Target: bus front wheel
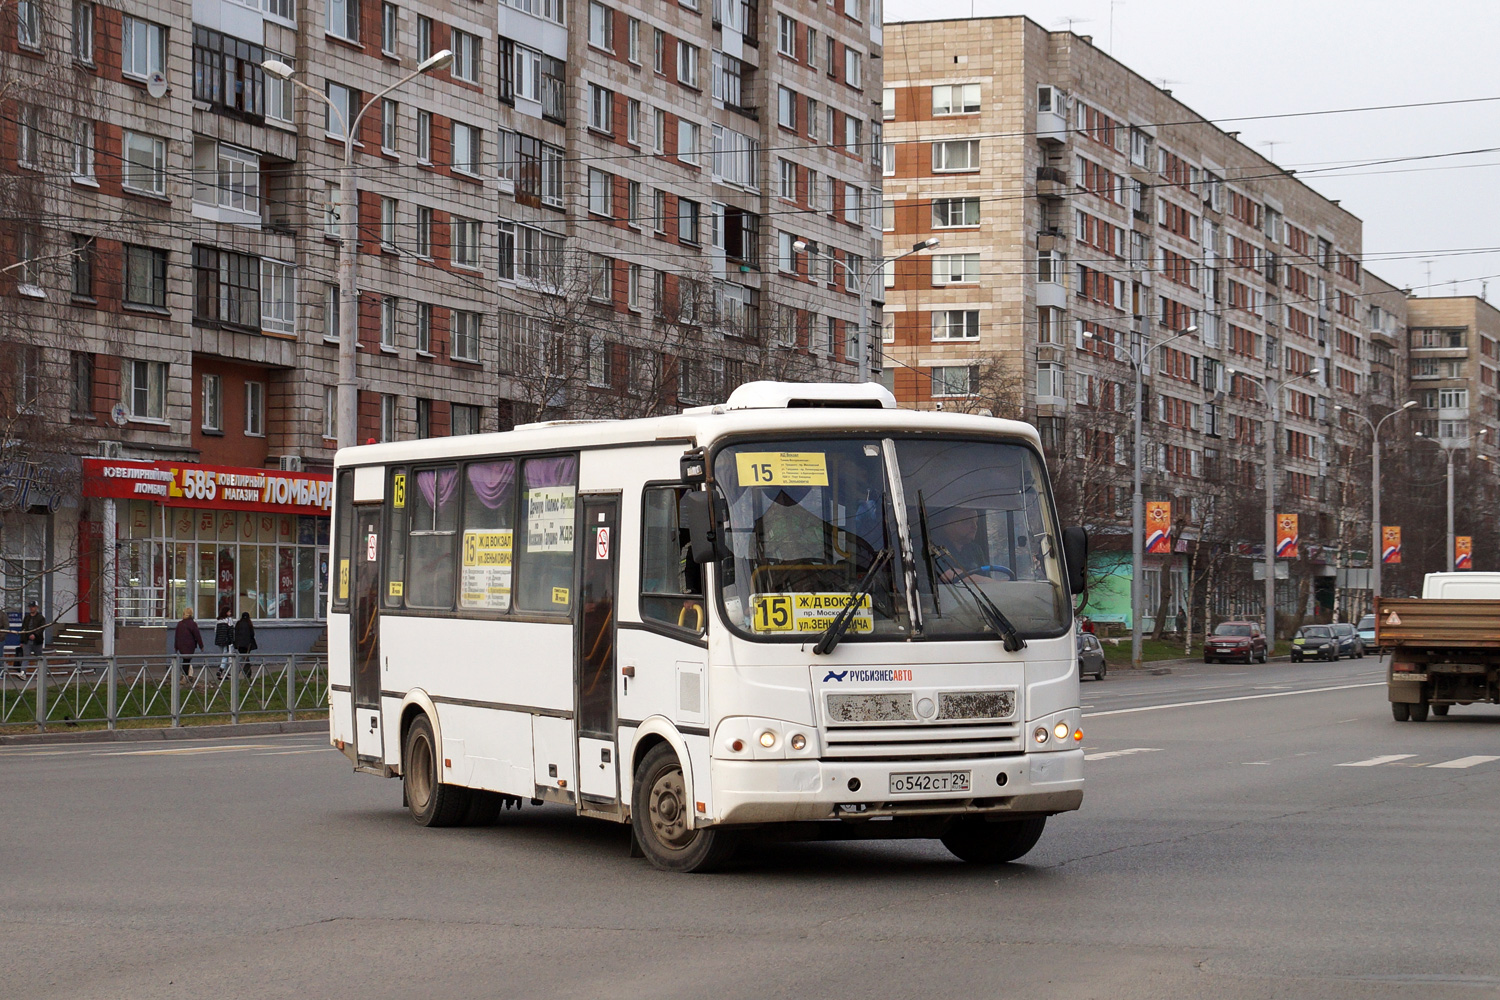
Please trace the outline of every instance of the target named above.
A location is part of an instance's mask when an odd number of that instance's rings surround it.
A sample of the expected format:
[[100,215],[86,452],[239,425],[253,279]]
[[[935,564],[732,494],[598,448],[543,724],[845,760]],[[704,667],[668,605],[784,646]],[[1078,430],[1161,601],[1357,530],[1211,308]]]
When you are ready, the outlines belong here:
[[1000,864],[1012,862],[1027,854],[1038,842],[1044,830],[1046,818],[1040,817],[992,823],[976,816],[957,819],[940,838],[945,847],[963,861],[979,864]]
[[669,744],[660,743],[648,752],[638,768],[632,790],[632,825],[637,843],[645,857],[657,868],[665,871],[692,872],[710,871],[723,865],[733,853],[736,837],[733,831],[715,828],[693,829],[693,805],[686,794],[682,766]]
[[413,818],[421,826],[440,827],[458,825],[464,818],[470,802],[468,789],[442,782],[438,751],[430,722],[424,714],[412,720],[403,744],[402,773],[406,802]]

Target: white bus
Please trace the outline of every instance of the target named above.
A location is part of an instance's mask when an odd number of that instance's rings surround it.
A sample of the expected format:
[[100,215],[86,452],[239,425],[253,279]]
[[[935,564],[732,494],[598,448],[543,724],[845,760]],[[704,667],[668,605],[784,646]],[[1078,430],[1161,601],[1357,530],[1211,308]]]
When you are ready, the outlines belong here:
[[877,386],[749,383],[723,404],[656,419],[535,424],[509,432],[354,447],[336,456],[335,579],[329,609],[331,740],[360,770],[402,779],[410,814],[424,826],[493,821],[500,806],[565,802],[582,815],[632,824],[635,849],[663,870],[704,870],[722,863],[746,832],[773,824],[780,838],[937,838],[965,861],[1014,861],[1038,842],[1046,817],[1081,805],[1083,752],[1071,595],[1081,591],[1087,539],[1080,528],[1059,529],[1036,430],[1026,424],[976,416],[902,410]]

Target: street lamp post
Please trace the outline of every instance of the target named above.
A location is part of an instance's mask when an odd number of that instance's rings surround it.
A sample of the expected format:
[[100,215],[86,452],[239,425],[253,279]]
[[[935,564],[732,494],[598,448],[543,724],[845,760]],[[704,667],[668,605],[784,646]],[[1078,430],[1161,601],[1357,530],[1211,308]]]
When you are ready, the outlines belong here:
[[1457,445],[1445,445],[1438,439],[1417,431],[1414,437],[1430,442],[1444,452],[1446,463],[1446,567],[1448,572],[1455,572],[1455,525],[1453,472],[1454,464],[1454,454],[1457,449]]
[[[856,276],[847,263],[829,254],[828,259],[843,268],[846,274],[858,281],[859,315],[856,348],[861,382],[871,381],[871,369],[869,363],[869,333],[867,327],[868,305],[867,283],[877,274],[883,273],[884,265],[939,245],[940,238],[932,237],[914,244],[908,251],[892,256],[879,258],[873,262],[873,266],[863,273]],[[792,245],[795,252],[802,253],[809,248],[805,240],[794,240]]]
[[[1143,452],[1142,447],[1143,423],[1142,402],[1143,374],[1149,374],[1149,360],[1142,330],[1140,341],[1128,358],[1134,373],[1133,433],[1132,554],[1131,619],[1132,667],[1138,669],[1143,665],[1142,599],[1144,566],[1144,509],[1142,475]],[[1197,332],[1198,327],[1194,324],[1182,329],[1152,349],[1164,348],[1174,341]],[[1093,332],[1085,332],[1084,339],[1093,339]]]
[[1377,423],[1359,411],[1346,408],[1340,404],[1335,406],[1335,411],[1355,415],[1370,428],[1372,435],[1372,522],[1371,526],[1372,540],[1372,601],[1381,595],[1382,560],[1383,552],[1381,505],[1381,459],[1379,433],[1385,422],[1403,412],[1417,406],[1417,402],[1412,400],[1382,417]]
[[343,112],[323,93],[294,78],[292,67],[279,60],[266,60],[261,64],[264,71],[297,87],[326,104],[339,121],[344,133],[344,162],[340,175],[339,209],[340,241],[338,268],[340,310],[339,315],[339,355],[337,391],[337,444],[340,449],[356,444],[357,418],[357,366],[356,362],[358,315],[358,221],[357,192],[358,174],[354,151],[358,127],[365,114],[384,97],[422,74],[448,66],[453,60],[452,50],[444,49],[422,61],[413,71],[371,97],[349,122]]
[[1254,383],[1261,389],[1269,410],[1269,425],[1265,443],[1265,513],[1264,564],[1265,586],[1265,631],[1268,649],[1275,647],[1275,581],[1274,577],[1275,559],[1275,455],[1279,418],[1279,402],[1282,390],[1297,381],[1318,376],[1320,369],[1312,369],[1285,380],[1278,381],[1266,376],[1257,376],[1229,367],[1226,372],[1231,376],[1238,375]]

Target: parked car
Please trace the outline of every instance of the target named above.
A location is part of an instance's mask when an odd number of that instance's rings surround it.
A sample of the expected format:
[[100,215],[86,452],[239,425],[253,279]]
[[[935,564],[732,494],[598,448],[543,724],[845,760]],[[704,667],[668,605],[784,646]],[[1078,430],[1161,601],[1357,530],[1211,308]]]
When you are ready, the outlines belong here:
[[1077,635],[1077,652],[1080,676],[1089,675],[1101,681],[1106,677],[1107,668],[1104,653],[1100,642],[1096,635],[1080,631]]
[[1373,613],[1362,616],[1357,625],[1356,629],[1367,650],[1377,648],[1376,631],[1376,617]]
[[1313,658],[1329,660],[1337,660],[1340,654],[1339,641],[1331,625],[1308,625],[1299,628],[1292,641],[1291,660],[1297,662]]
[[1335,623],[1331,626],[1339,642],[1339,655],[1354,658],[1363,658],[1365,654],[1365,644],[1358,634],[1354,625],[1347,623]]
[[1266,662],[1268,653],[1265,635],[1257,623],[1241,621],[1222,622],[1207,639],[1204,649],[1204,663],[1243,659],[1245,663]]

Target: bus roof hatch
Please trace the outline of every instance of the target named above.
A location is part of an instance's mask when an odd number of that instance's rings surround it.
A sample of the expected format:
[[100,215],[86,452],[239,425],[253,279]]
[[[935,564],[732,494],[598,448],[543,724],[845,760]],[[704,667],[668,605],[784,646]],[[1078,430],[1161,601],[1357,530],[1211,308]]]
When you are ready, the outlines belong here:
[[830,408],[898,408],[892,392],[877,383],[801,383],[766,381],[755,381],[741,385],[732,392],[726,404],[688,409],[686,413],[706,413],[748,409]]

